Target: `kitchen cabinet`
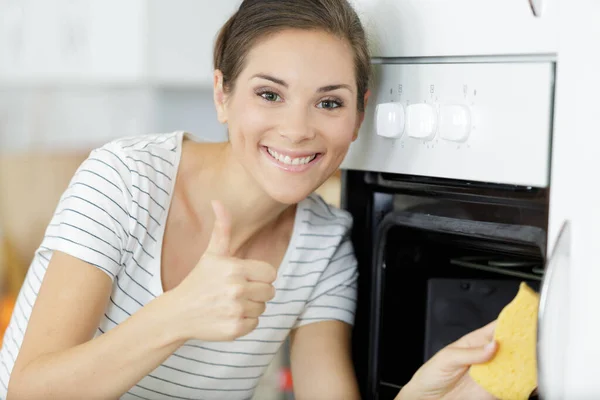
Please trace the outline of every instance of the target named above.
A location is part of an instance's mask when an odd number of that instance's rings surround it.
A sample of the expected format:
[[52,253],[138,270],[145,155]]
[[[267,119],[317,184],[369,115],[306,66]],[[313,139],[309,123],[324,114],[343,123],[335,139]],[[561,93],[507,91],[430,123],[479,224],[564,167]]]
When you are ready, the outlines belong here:
[[0,6],[0,85],[131,84],[202,86],[210,84],[212,75],[212,45],[218,29],[237,8],[239,0],[222,0],[215,2],[204,0],[52,0],[2,0]]
[[9,0],[0,3],[0,81],[4,84],[20,85],[89,83],[108,82],[128,82],[140,79],[144,76],[145,42],[144,0],[131,0],[124,2],[117,0],[54,0],[50,2],[42,0]]
[[218,1],[202,0],[150,0],[148,4],[149,10],[148,16],[149,26],[149,56],[148,61],[150,80],[160,85],[186,86],[190,85],[211,86],[213,69],[213,46],[219,29],[235,11],[239,5],[240,0],[222,0]]

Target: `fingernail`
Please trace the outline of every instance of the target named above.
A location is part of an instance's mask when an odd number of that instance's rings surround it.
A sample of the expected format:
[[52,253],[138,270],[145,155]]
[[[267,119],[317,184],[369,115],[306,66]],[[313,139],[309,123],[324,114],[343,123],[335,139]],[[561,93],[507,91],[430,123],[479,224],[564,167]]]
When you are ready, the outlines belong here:
[[496,345],[496,342],[494,341],[491,342],[485,345],[484,350],[485,348],[485,352],[486,351],[492,350]]

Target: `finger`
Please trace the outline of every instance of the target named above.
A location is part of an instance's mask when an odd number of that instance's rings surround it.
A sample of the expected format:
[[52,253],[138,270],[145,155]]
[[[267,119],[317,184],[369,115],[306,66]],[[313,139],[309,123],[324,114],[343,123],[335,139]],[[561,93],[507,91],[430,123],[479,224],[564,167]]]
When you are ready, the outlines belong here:
[[494,339],[494,333],[496,326],[497,321],[495,320],[486,325],[465,335],[453,343],[452,342],[451,346],[456,347],[472,347],[483,346],[490,342]]
[[212,254],[224,256],[229,255],[229,249],[231,230],[231,223],[229,215],[226,209],[220,202],[215,200],[212,204],[213,211],[215,215],[215,220],[210,240],[206,252]]
[[249,318],[257,318],[264,313],[267,305],[263,302],[259,302],[248,300],[243,303],[244,317]]
[[246,299],[256,302],[266,302],[272,299],[275,294],[275,290],[273,286],[269,284],[262,282],[247,282],[244,290]]
[[483,363],[491,360],[494,356],[498,348],[497,342],[493,341],[484,346],[480,346],[467,348],[461,347],[448,347],[442,350],[438,355],[440,360],[443,360],[444,365],[452,369],[457,368],[469,367],[470,365]]
[[494,332],[497,325],[497,320],[494,320],[489,323],[481,328],[477,329],[480,331],[490,339],[490,342],[493,338]]
[[236,338],[238,338],[247,334],[251,332],[257,327],[259,322],[258,318],[243,318],[243,319],[238,322],[237,321],[236,332]]
[[267,283],[269,284],[274,282],[277,276],[277,269],[269,263],[258,261],[245,261],[243,264],[243,274],[246,279],[250,281]]

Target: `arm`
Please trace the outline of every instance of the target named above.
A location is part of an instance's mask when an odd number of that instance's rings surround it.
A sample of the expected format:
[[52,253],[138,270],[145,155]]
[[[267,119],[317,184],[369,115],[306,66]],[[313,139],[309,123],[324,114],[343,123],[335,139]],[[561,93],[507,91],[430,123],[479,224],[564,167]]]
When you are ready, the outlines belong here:
[[291,363],[295,395],[298,400],[359,400],[360,395],[351,359],[351,334],[355,309],[357,270],[354,256],[344,257],[353,253],[350,241],[343,241],[336,251],[322,276],[304,310],[291,334]]
[[177,287],[152,300],[116,327],[96,338],[91,339],[104,312],[112,287],[109,276],[95,267],[72,256],[55,251],[45,274],[9,384],[9,400],[28,399],[113,399],[119,397],[160,364],[188,339],[228,341],[247,334],[258,325],[258,316],[264,312],[266,302],[274,296],[274,287],[269,283],[276,279],[276,271],[270,264],[249,260],[239,260],[219,255],[219,245],[228,243],[228,237],[223,237],[231,229],[222,221],[216,227],[208,247],[198,264]]
[[321,220],[315,233],[327,232],[331,234],[337,231],[341,236],[340,241],[330,256],[325,267],[321,264],[315,264],[315,271],[310,273],[320,273],[318,280],[314,285],[311,293],[291,332],[291,362],[295,396],[299,400],[360,400],[360,394],[351,357],[351,334],[355,316],[357,293],[358,270],[351,240],[348,236],[352,221],[346,218],[337,218],[335,226],[324,226]]
[[331,320],[304,325],[291,332],[291,364],[294,383],[294,393],[297,400],[359,400],[360,396],[351,359],[351,326],[343,322]]
[[156,299],[120,325],[97,338],[91,340],[102,316],[111,290],[111,280],[107,275],[91,265],[63,253],[55,252],[51,260],[31,316],[22,346],[10,379],[7,400],[31,399],[114,399],[119,397],[143,377],[155,368],[182,344],[182,340],[163,328],[171,323],[166,303],[169,299],[164,295]]
[[176,348],[177,339],[160,329],[166,325],[167,314],[160,305],[165,301],[156,299],[116,328],[92,340],[109,300],[113,282],[122,267],[121,260],[128,243],[130,218],[127,210],[131,209],[129,190],[131,174],[117,148],[107,147],[108,151],[94,150],[78,169],[60,200],[42,243],[50,259],[40,286],[37,295],[30,317],[23,315],[23,324],[28,317],[27,328],[10,379],[8,391],[8,399],[66,399],[73,398],[108,399],[118,397]]
[[[351,326],[339,321],[327,321],[319,323],[305,325],[291,332],[291,352],[292,370],[294,381],[294,393],[297,400],[312,399],[331,399],[358,400],[360,396],[354,373],[351,357]],[[415,400],[419,398],[411,392],[412,387],[406,384],[394,400]]]

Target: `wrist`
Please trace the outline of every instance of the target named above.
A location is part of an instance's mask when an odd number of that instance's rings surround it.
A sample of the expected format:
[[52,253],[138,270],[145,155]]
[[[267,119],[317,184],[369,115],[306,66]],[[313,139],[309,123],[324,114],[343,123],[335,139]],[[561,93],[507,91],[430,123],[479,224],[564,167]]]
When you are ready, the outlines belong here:
[[177,305],[176,294],[171,291],[162,294],[148,304],[149,311],[154,317],[157,329],[160,333],[162,337],[162,341],[167,345],[176,345],[181,346],[188,340],[192,339],[191,335],[186,330],[186,324],[182,320],[178,311],[180,309]]
[[402,388],[394,400],[418,400],[419,398],[416,392],[417,391],[414,391],[412,386],[410,382],[405,385]]

